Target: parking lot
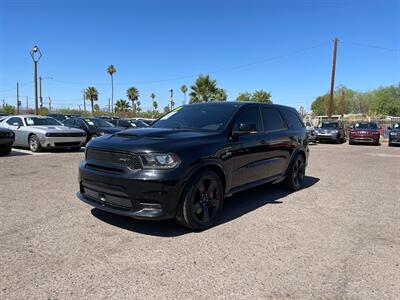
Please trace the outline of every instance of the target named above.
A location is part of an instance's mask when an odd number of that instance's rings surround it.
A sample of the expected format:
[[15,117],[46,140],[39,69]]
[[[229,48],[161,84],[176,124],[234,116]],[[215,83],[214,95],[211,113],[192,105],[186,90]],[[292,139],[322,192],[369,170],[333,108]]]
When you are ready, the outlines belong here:
[[243,192],[225,200],[223,218],[216,227],[197,233],[187,231],[171,221],[155,222],[138,221],[93,209],[76,199],[78,164],[84,153],[52,152],[35,154],[22,150],[16,150],[9,156],[0,158],[1,223],[0,234],[1,299],[131,298],[147,299],[152,298],[236,298],[259,299],[263,298],[384,299],[398,299],[400,291],[400,147],[357,146],[326,144],[312,145],[305,189],[293,194],[269,185]]

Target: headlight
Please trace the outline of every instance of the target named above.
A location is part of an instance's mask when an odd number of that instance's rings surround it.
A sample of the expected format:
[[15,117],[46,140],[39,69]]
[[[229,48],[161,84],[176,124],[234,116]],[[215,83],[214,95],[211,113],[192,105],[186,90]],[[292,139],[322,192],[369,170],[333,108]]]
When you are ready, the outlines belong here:
[[99,136],[100,134],[101,136],[106,134],[104,133],[106,132],[99,132]]
[[143,166],[146,169],[171,169],[176,167],[180,164],[181,160],[180,160],[179,156],[173,153],[144,153],[146,154],[141,154],[140,156],[142,160]]
[[9,132],[8,136],[10,137],[14,137],[14,132]]
[[338,133],[338,130],[332,130],[331,133],[336,134],[334,133]]

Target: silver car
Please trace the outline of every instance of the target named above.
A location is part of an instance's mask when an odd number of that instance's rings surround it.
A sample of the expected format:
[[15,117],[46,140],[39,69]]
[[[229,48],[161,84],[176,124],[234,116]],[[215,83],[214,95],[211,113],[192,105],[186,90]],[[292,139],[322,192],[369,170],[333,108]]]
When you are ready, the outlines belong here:
[[64,126],[56,120],[50,117],[45,117],[33,115],[20,115],[16,116],[10,116],[3,119],[0,123],[0,127],[11,129],[15,134],[15,141],[14,146],[29,147],[32,152],[38,152],[46,148],[56,148],[78,150],[84,145],[86,138],[86,133],[82,130]]

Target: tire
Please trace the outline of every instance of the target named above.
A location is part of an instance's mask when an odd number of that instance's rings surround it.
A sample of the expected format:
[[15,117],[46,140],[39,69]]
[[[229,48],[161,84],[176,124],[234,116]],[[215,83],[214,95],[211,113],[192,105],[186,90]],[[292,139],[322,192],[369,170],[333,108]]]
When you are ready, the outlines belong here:
[[389,142],[388,145],[390,147],[394,146],[393,145],[393,144]]
[[7,155],[11,153],[12,149],[12,147],[10,147],[3,150],[0,150],[0,156]]
[[349,140],[349,145],[354,145],[354,142],[351,140]]
[[212,227],[218,219],[219,216],[222,210],[224,194],[221,181],[215,173],[211,171],[205,171],[200,173],[199,173],[189,180],[185,188],[183,196],[179,205],[176,217],[176,221],[181,225],[193,230],[203,230]]
[[283,185],[288,189],[293,191],[297,191],[301,189],[303,186],[305,174],[305,162],[303,156],[299,154],[297,154],[290,165],[286,173],[286,177],[284,181],[283,180]]
[[29,147],[32,152],[40,152],[42,151],[42,147],[40,143],[39,138],[34,134],[32,134],[29,138]]

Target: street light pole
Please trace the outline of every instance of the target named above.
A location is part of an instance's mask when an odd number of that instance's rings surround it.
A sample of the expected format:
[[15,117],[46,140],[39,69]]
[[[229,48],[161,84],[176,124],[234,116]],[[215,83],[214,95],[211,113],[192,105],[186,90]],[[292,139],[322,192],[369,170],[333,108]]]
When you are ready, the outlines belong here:
[[170,106],[171,111],[173,108],[173,104],[172,106],[173,100],[173,89],[172,88],[168,90],[170,93],[170,100],[169,98]]
[[42,113],[43,107],[42,89],[42,78],[43,77],[39,76],[39,92],[40,108],[40,113]]
[[37,115],[39,114],[38,107],[38,100],[37,81],[37,64],[40,59],[42,56],[40,49],[35,45],[32,49],[30,53],[34,63],[34,83],[35,101],[35,114]]

